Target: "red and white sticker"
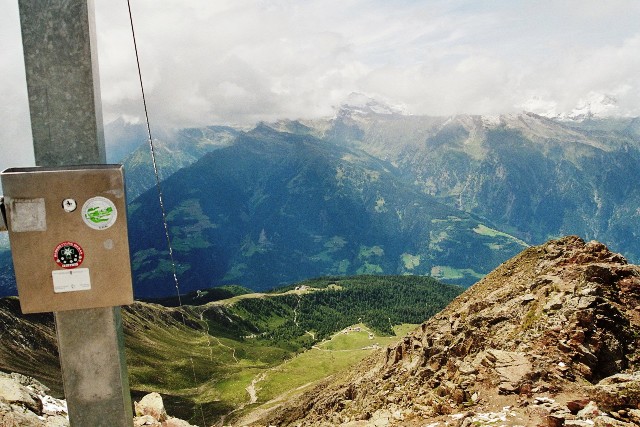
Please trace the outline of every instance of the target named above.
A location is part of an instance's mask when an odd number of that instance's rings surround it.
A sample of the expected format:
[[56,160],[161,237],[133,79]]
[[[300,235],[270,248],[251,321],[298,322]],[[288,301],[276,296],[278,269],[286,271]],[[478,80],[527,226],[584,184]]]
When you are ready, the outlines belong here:
[[70,269],[76,268],[81,265],[84,259],[84,252],[80,245],[74,242],[66,241],[56,246],[53,255],[55,261],[61,268]]

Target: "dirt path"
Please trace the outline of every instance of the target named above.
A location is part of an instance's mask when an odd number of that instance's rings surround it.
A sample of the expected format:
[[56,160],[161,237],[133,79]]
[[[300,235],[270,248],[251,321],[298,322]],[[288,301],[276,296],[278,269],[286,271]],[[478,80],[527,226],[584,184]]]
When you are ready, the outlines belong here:
[[204,313],[209,309],[204,309],[200,314],[199,319],[204,323],[205,327],[205,337],[206,335],[210,354],[211,361],[213,357],[213,352],[211,348],[211,338],[215,339],[218,345],[225,348],[229,349],[234,360],[237,364],[239,361],[235,355],[236,349],[232,347],[226,345],[221,342],[219,338],[216,337],[209,334],[209,327],[208,323],[204,319]]
[[297,320],[298,314],[298,312],[297,312],[301,302],[301,295],[298,294],[297,297],[297,303],[293,310],[294,316],[293,320],[294,324],[298,327],[300,326]]
[[242,405],[243,409],[246,405],[257,403],[257,393],[256,384],[265,379],[266,375],[267,374],[263,372],[255,377],[250,384],[245,388],[249,394],[250,398],[249,402],[246,403]]
[[238,363],[239,361],[236,356],[235,353],[236,353],[236,349],[232,347],[226,345],[221,342],[218,338],[214,336],[213,338],[217,341],[218,345],[219,345],[228,349],[231,351],[231,354],[235,362]]

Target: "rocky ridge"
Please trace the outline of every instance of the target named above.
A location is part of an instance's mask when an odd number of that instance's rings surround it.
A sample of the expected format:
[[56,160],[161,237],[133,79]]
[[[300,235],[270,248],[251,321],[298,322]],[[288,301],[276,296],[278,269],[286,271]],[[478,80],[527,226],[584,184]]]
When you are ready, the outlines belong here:
[[[49,395],[50,390],[40,382],[31,377],[16,373],[9,374],[0,372],[0,427],[70,427],[66,400],[57,399]],[[162,398],[159,393],[151,393],[146,395],[138,402],[134,402],[135,410],[135,416],[132,422],[134,427],[194,427],[186,421],[169,416],[165,409]]]
[[639,368],[640,306],[640,267],[628,264],[624,257],[610,251],[602,244],[570,236],[528,249],[506,262],[451,303],[448,307],[397,344],[372,356],[343,378],[328,380],[296,401],[275,408],[259,423],[240,421],[240,425],[317,426],[407,426],[480,425],[577,426],[589,425],[626,426],[640,425],[640,376]]

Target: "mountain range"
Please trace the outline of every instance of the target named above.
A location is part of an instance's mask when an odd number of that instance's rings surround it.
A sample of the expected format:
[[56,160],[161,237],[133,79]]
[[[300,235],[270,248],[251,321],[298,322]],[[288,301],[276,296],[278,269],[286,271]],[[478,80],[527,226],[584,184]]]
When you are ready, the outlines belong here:
[[[634,261],[640,259],[640,245],[636,236],[640,221],[640,192],[633,179],[640,176],[640,120],[633,118],[590,118],[580,121],[553,119],[527,113],[492,117],[478,116],[430,117],[409,115],[361,96],[352,103],[341,106],[334,118],[261,123],[251,130],[239,132],[229,145],[211,152],[163,181],[170,229],[174,234],[179,274],[188,290],[236,282],[259,290],[323,274],[427,274],[449,282],[470,285],[529,244],[538,244],[554,237],[571,234],[602,241]],[[153,295],[170,286],[172,275],[163,249],[161,224],[158,219],[156,194],[149,192],[132,203],[131,227],[137,288],[140,295]]]
[[552,236],[576,234],[605,241],[635,258],[638,250],[630,238],[637,220],[638,190],[633,178],[640,176],[637,153],[640,146],[640,118],[611,118],[574,121],[551,119],[530,113],[490,117],[464,115],[440,118],[376,113],[375,101],[371,100],[372,107],[342,108],[325,135],[392,162],[424,192],[435,196],[450,206],[485,217],[529,243],[542,243]]
[[[364,96],[355,96],[338,109],[334,117],[312,120],[288,120],[257,124],[252,130],[218,126],[158,132],[155,138],[157,164],[162,187],[180,291],[185,292],[226,284],[238,284],[259,290],[327,274],[427,274],[450,283],[470,285],[526,246],[570,233],[601,241],[635,262],[639,262],[640,193],[635,181],[640,175],[640,119],[586,116],[579,121],[524,113],[489,117],[462,115],[447,117],[413,116]],[[175,292],[172,264],[169,259],[145,129],[122,121],[107,126],[108,146],[135,150],[124,157],[129,205],[129,222],[136,297],[161,297]],[[5,267],[0,288],[3,295],[16,291]]]
[[[192,165],[180,170],[163,182],[164,202],[182,289],[191,290],[223,284],[239,283],[258,290],[329,274],[412,274],[429,275],[467,285],[476,281],[496,265],[525,247],[525,243],[495,229],[492,223],[478,216],[448,206],[404,179],[399,169],[391,163],[359,150],[316,137],[301,124],[296,124],[296,133],[285,132],[263,124],[237,137],[233,145],[211,152]],[[165,238],[155,189],[143,194],[131,204],[129,226],[137,295],[159,296],[173,285],[172,270],[164,255]]]

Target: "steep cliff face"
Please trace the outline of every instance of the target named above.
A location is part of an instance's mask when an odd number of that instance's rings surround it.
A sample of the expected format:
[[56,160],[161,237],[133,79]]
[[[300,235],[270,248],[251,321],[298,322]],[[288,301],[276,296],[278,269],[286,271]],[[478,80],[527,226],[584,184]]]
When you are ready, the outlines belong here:
[[[637,406],[640,401],[640,376],[633,375],[640,363],[640,267],[628,264],[624,258],[596,242],[587,243],[576,237],[567,237],[527,249],[502,265],[459,297],[444,310],[397,344],[371,357],[346,377],[332,380],[304,396],[298,403],[272,411],[267,424],[286,425],[340,425],[357,426],[380,425],[424,425],[425,421],[469,425],[482,416],[504,418],[506,425],[556,425],[575,418],[593,421],[598,417],[617,418],[618,425],[637,425],[640,420]],[[596,412],[585,415],[583,410],[591,399]]]

